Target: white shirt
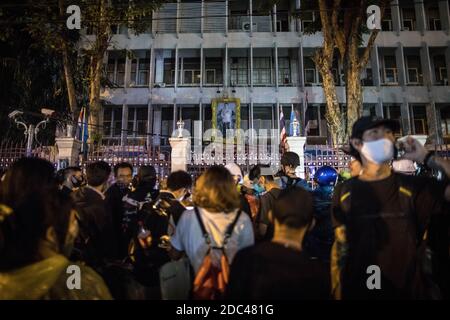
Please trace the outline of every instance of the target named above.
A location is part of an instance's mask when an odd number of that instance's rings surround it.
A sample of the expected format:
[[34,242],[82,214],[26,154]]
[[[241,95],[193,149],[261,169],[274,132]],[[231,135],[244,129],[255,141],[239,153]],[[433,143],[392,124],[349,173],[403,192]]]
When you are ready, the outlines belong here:
[[[204,238],[194,210],[186,210],[182,215],[177,225],[175,233],[171,239],[172,246],[179,251],[184,251],[187,255],[196,274],[200,267],[207,252],[208,248]],[[240,250],[254,244],[254,235],[251,221],[247,214],[242,212],[225,247],[225,251],[230,265],[236,253]],[[238,211],[227,213],[211,213],[204,209],[199,208],[200,215],[211,240],[211,246],[221,247],[223,244],[224,235],[228,227],[234,220]]]
[[228,109],[229,108],[224,108],[222,111],[222,122],[225,123],[229,123],[231,122],[232,114],[232,110]]

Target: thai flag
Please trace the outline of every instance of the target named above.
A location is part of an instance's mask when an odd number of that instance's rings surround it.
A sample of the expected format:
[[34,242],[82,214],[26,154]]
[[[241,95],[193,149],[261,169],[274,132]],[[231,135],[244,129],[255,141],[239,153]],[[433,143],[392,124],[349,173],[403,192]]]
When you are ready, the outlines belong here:
[[82,143],[81,147],[81,151],[84,152],[86,149],[87,141],[89,137],[88,126],[88,119],[86,107],[82,107],[78,118],[77,127],[77,137]]
[[284,153],[286,146],[286,139],[287,141],[286,132],[285,121],[283,111],[281,107],[280,109],[280,130],[281,128],[280,137],[280,144],[281,152]]

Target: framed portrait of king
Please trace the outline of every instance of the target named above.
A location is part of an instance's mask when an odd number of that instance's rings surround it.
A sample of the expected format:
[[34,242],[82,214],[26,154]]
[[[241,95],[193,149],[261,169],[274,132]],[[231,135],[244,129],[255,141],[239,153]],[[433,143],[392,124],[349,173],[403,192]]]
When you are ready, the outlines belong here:
[[212,128],[217,129],[222,133],[222,137],[226,137],[226,131],[229,129],[234,131],[235,130],[240,129],[241,122],[240,115],[240,99],[236,98],[217,98],[212,100],[211,106],[212,108]]

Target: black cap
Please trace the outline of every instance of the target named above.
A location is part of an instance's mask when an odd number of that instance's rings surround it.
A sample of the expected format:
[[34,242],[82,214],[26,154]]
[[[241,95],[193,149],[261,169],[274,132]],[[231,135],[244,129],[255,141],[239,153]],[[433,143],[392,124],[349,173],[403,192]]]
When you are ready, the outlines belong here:
[[398,121],[389,119],[384,119],[377,117],[365,116],[358,119],[354,124],[352,130],[351,138],[357,138],[361,139],[363,135],[364,131],[380,126],[384,126],[389,128],[394,132],[398,130],[400,126]]

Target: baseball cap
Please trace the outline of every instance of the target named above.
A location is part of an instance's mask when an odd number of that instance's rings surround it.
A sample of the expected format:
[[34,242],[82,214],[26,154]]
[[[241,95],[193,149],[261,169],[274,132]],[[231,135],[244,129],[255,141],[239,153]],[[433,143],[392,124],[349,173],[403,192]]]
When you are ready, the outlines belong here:
[[351,138],[362,138],[364,131],[380,126],[384,126],[389,128],[393,131],[397,131],[400,127],[399,122],[395,120],[379,118],[379,117],[365,116],[358,119],[353,125],[352,130]]

